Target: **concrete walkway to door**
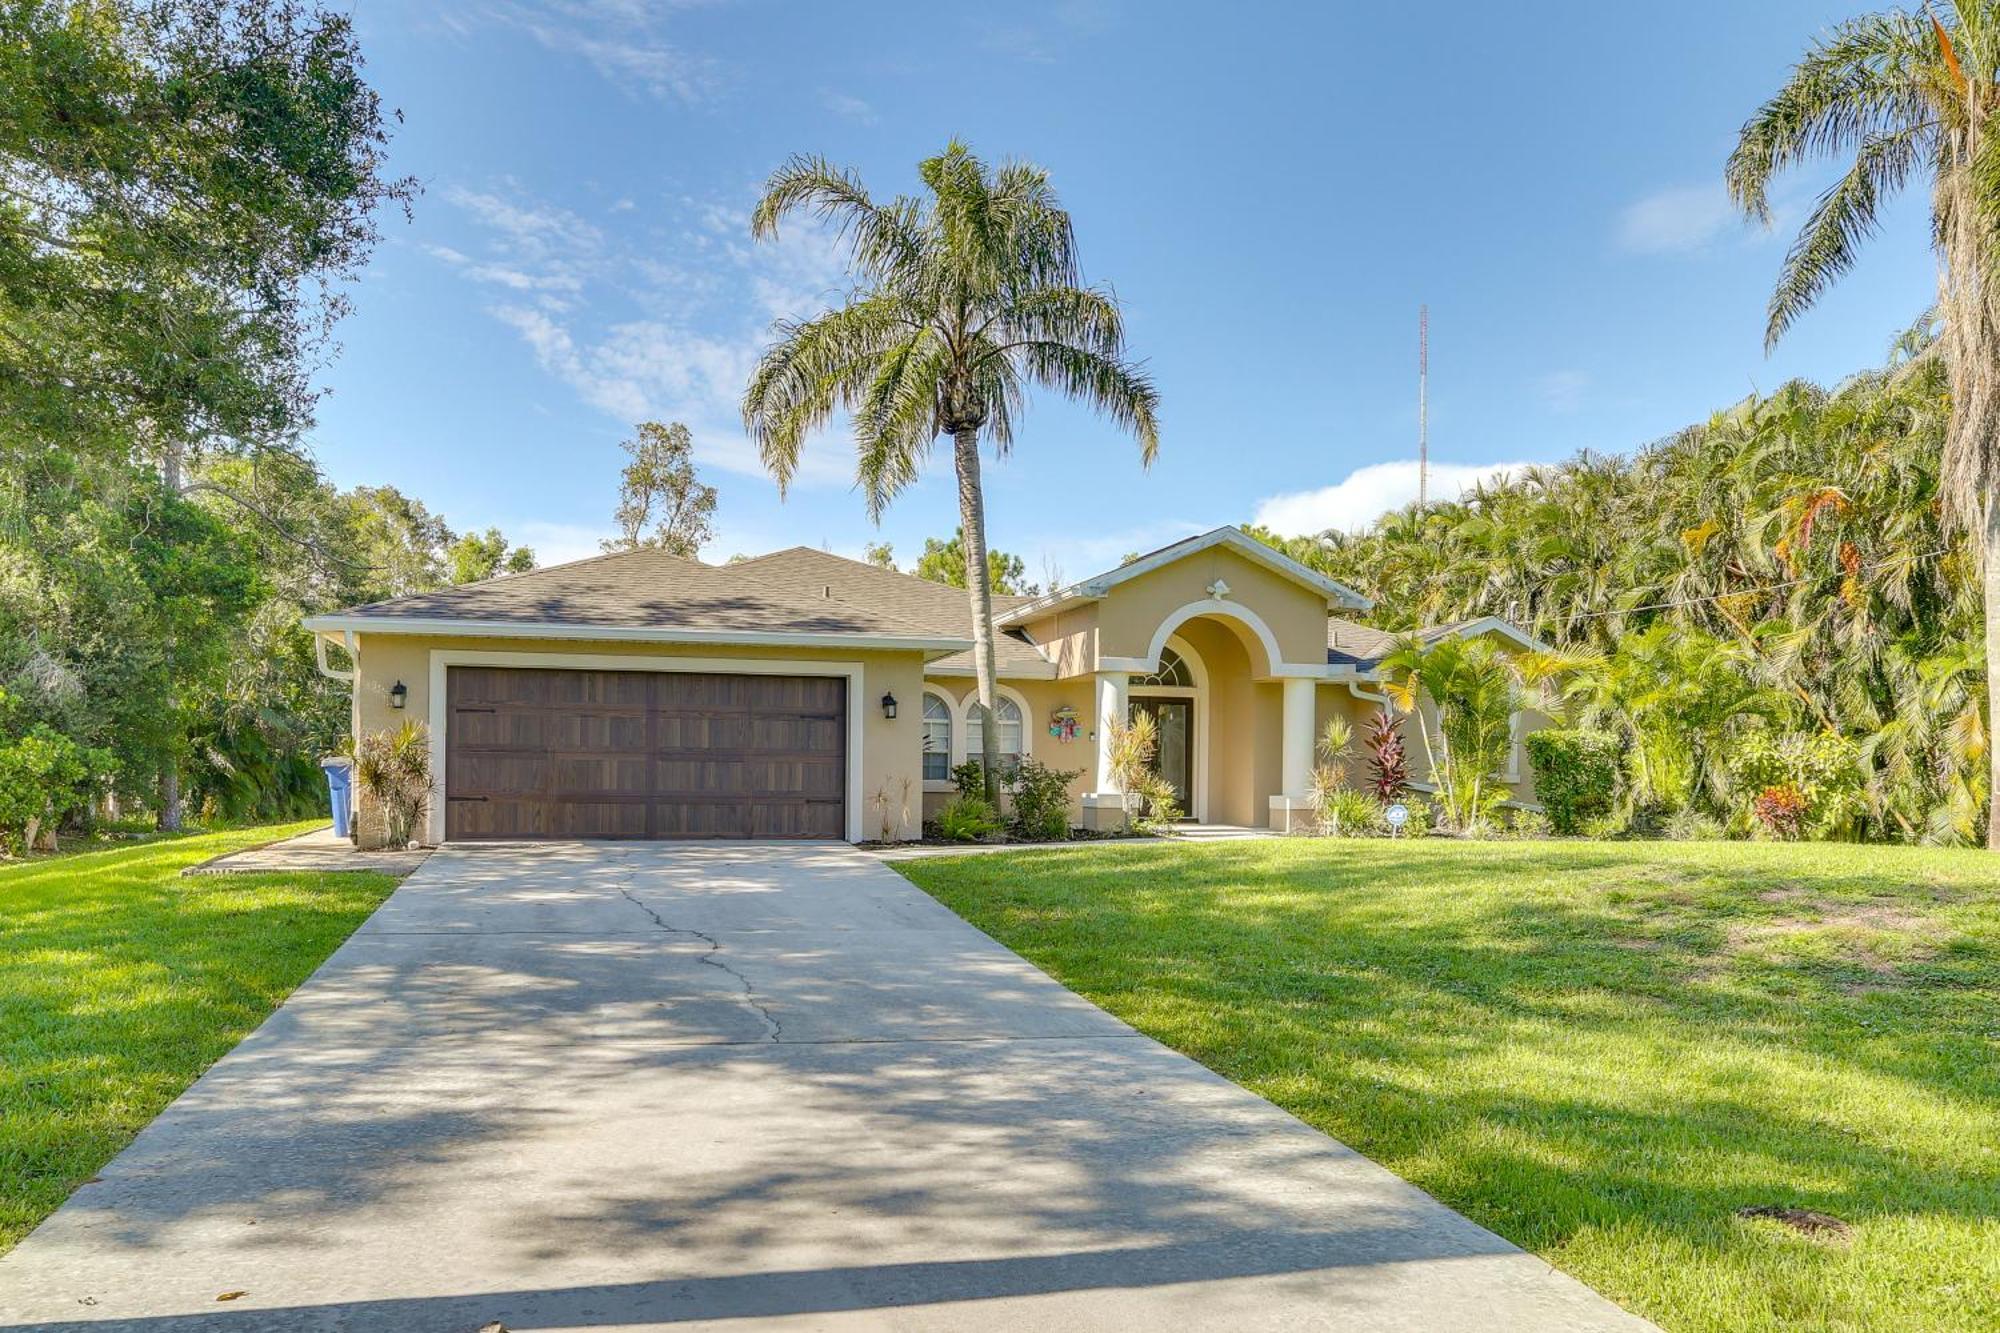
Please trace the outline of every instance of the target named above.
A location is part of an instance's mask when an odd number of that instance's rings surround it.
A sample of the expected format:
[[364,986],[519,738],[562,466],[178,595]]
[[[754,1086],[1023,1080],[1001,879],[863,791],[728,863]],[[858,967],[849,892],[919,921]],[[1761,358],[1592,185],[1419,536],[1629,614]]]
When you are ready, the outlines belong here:
[[495,1320],[511,1331],[791,1327],[821,1329],[1615,1329],[1647,1326],[1312,1129],[1105,1015],[953,916],[872,857],[844,846],[556,845],[441,850],[276,1013],[0,1264],[0,1329],[473,1331]]

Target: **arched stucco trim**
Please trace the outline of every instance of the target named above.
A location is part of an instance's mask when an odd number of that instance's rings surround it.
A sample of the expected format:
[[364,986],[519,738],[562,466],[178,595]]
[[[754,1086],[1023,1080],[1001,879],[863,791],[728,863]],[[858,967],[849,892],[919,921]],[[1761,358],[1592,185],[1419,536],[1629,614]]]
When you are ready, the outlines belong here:
[[[976,685],[970,685],[963,697],[955,697],[941,681],[927,680],[924,687],[926,693],[935,693],[946,702],[953,715],[952,765],[956,766],[971,758],[967,745],[967,733],[970,710],[978,702]],[[1023,757],[1033,757],[1037,724],[1034,712],[1025,696],[1012,686],[996,681],[996,694],[1015,703],[1022,715]]]
[[1146,672],[1157,670],[1162,649],[1181,626],[1190,620],[1206,616],[1235,622],[1248,630],[1263,652],[1265,661],[1252,663],[1253,675],[1270,677],[1285,660],[1274,633],[1265,621],[1252,609],[1238,602],[1212,598],[1186,604],[1167,615],[1155,631],[1149,647]]

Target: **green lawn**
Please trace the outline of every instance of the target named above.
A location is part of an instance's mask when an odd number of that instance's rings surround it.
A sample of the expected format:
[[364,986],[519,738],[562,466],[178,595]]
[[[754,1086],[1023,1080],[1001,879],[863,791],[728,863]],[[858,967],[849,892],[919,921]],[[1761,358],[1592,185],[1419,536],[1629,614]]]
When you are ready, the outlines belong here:
[[[1674,1330],[2000,1328],[2000,861],[1978,852],[1837,846],[1289,841],[1199,845],[1128,845],[913,861],[897,868],[952,908],[1123,1019],[1309,1121],[1616,1300]],[[1756,1204],[1818,1209],[1852,1225],[1846,1238],[1806,1237],[1777,1222],[1735,1216]]]
[[373,874],[178,876],[181,867],[316,826],[310,823],[196,836],[0,865],[0,1251],[7,1249],[91,1176],[203,1071],[257,1025],[370,913],[395,884],[390,877]]

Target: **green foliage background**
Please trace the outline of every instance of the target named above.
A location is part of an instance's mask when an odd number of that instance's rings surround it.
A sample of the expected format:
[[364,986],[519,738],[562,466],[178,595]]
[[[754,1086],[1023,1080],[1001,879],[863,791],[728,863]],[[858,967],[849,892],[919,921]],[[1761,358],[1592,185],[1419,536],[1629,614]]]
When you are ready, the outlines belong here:
[[1377,624],[1399,630],[1487,615],[1505,616],[1554,646],[1600,651],[1605,665],[1571,683],[1571,720],[1624,738],[1632,799],[1646,806],[1742,813],[1725,758],[1741,736],[1754,731],[1830,731],[1853,743],[1861,759],[1862,808],[1853,835],[1930,842],[1971,842],[1983,835],[1987,742],[1977,555],[1941,521],[1939,462],[1950,405],[1943,362],[1926,325],[1899,339],[1888,364],[1829,389],[1799,381],[1721,411],[1706,421],[1626,456],[1590,453],[1475,486],[1459,497],[1388,514],[1368,531],[1288,539],[1260,532],[1266,542],[1375,596]]

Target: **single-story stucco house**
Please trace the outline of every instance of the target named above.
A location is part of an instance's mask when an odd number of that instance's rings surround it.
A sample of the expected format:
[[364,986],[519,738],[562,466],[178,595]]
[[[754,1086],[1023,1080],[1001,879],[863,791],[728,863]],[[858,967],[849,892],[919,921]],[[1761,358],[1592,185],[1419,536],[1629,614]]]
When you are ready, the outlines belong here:
[[[352,681],[355,735],[391,728],[410,716],[429,723],[435,789],[424,840],[616,838],[868,838],[917,836],[922,818],[950,797],[950,768],[981,750],[968,609],[964,591],[804,547],[714,567],[644,548],[310,617],[326,670]],[[1336,713],[1360,724],[1384,703],[1377,664],[1392,638],[1340,615],[1370,609],[1368,598],[1227,526],[1176,543],[1043,597],[996,597],[999,748],[1075,773],[1078,822],[1100,827],[1124,816],[1097,742],[1103,720],[1146,709],[1160,724],[1159,767],[1196,821],[1291,828],[1304,816],[1318,730]],[[1519,804],[1533,804],[1532,784],[1517,739],[1542,719],[1524,713],[1505,780]],[[1496,634],[1522,647],[1537,645],[1514,626],[1492,619],[1424,631],[1428,636]],[[1409,736],[1412,775],[1426,777],[1422,747]],[[377,826],[364,801],[356,823],[364,843]],[[351,668],[328,665],[327,646],[345,649]]]

